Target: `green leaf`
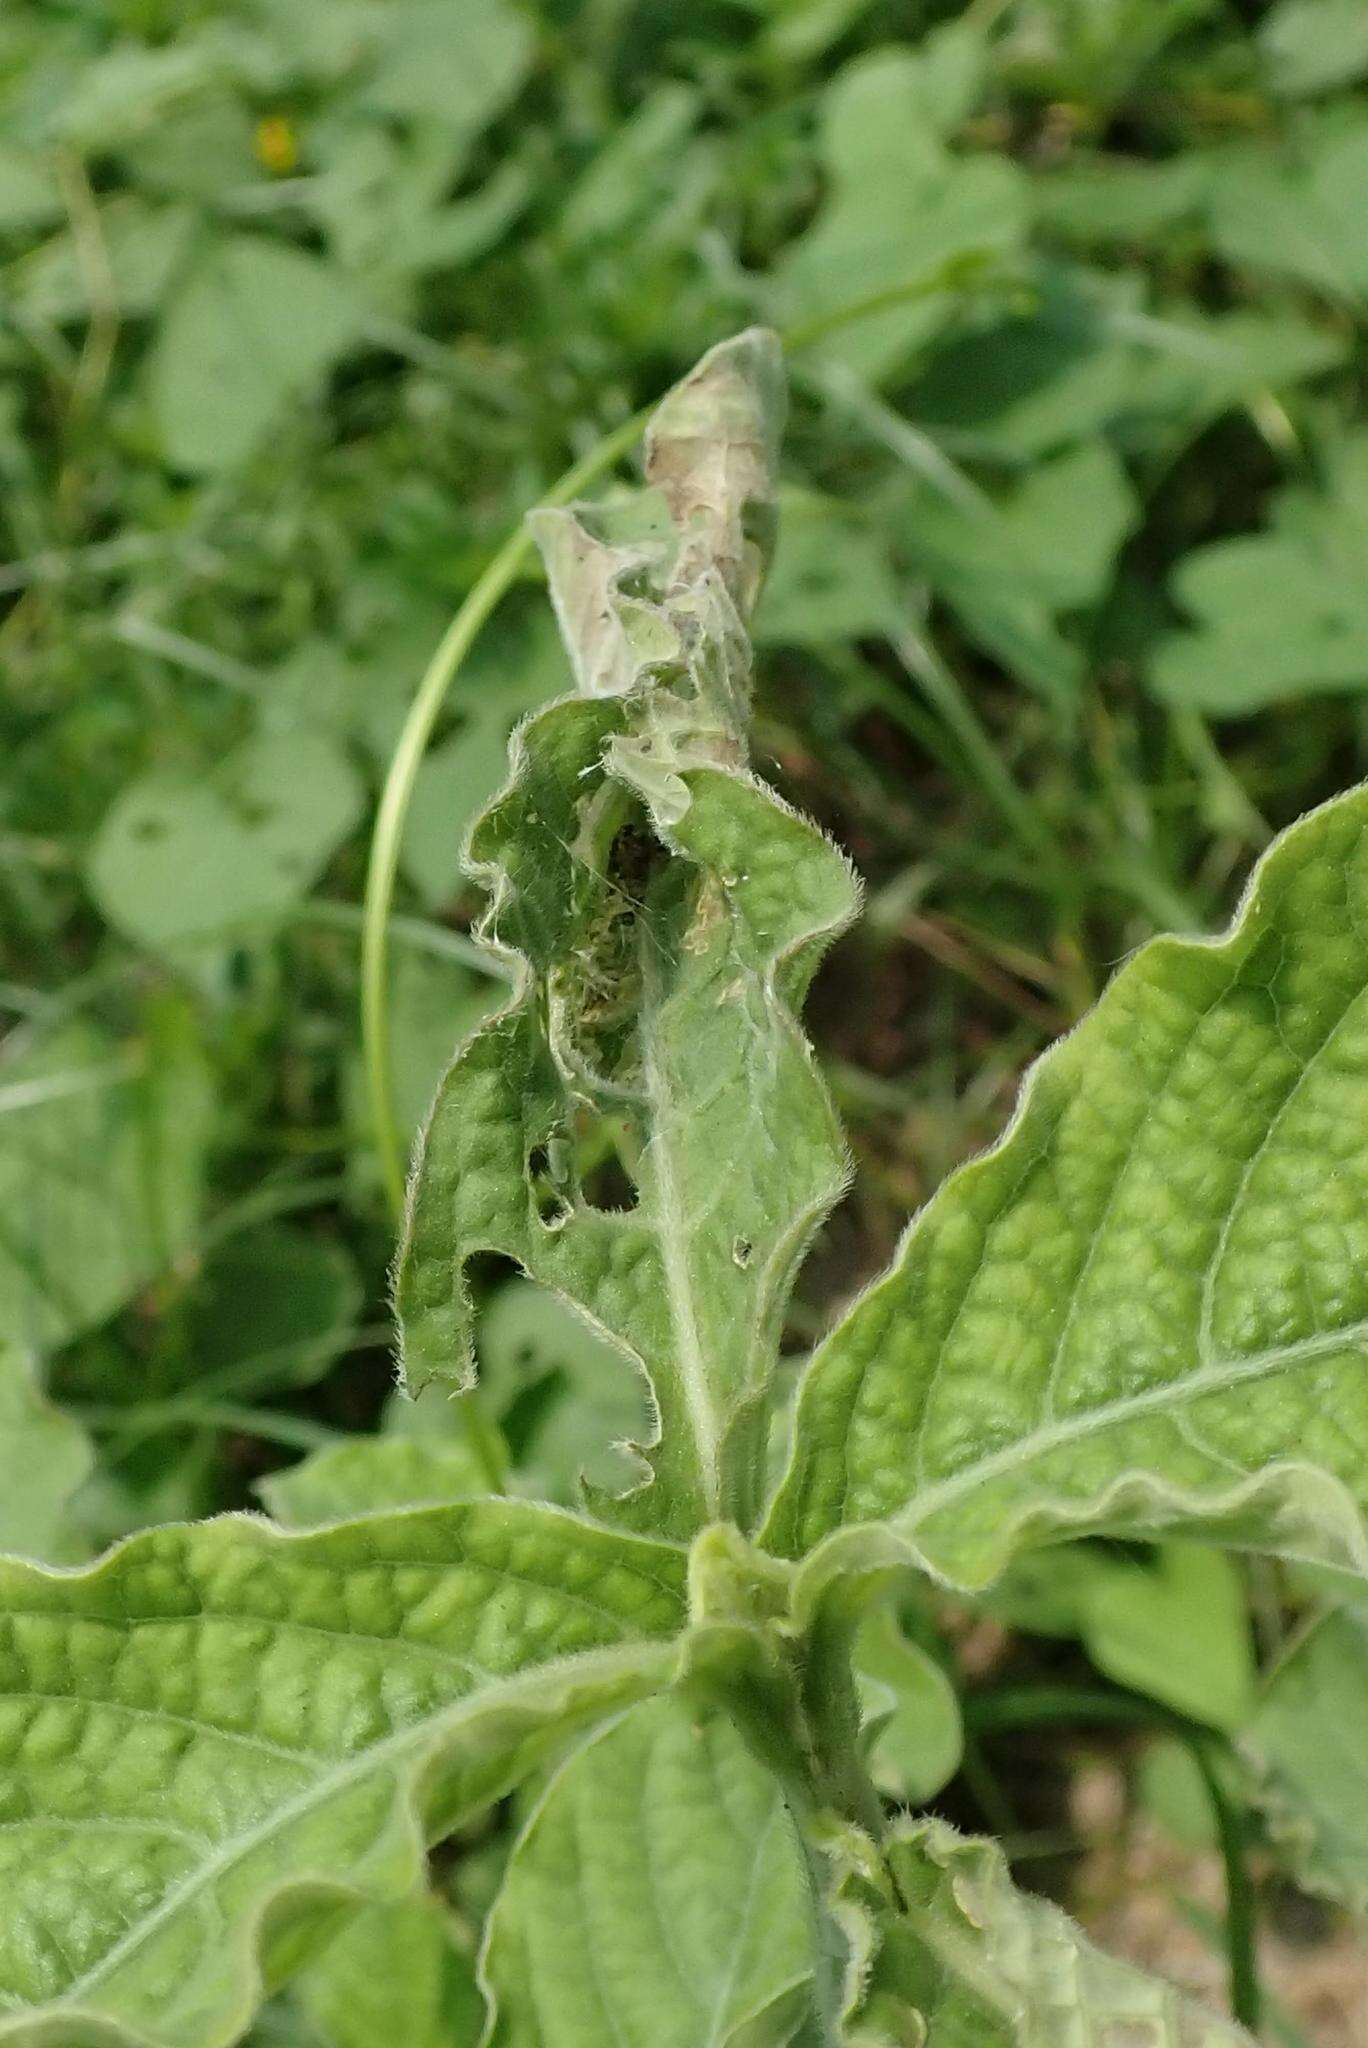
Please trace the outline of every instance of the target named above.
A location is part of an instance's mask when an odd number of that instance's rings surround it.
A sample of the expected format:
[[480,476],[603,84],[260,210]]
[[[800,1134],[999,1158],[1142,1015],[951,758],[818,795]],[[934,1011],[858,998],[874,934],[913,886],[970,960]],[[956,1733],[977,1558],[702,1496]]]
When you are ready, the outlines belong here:
[[[188,246],[194,227],[194,216],[188,207],[173,205],[151,207],[135,195],[125,193],[106,202],[98,208],[98,224],[112,298],[121,318],[145,317],[159,307]],[[22,312],[31,320],[60,326],[89,319],[96,309],[92,301],[92,273],[80,239],[73,229],[63,229],[17,263],[7,279]]]
[[212,34],[187,35],[156,49],[128,40],[119,42],[81,70],[73,90],[65,92],[49,123],[53,134],[84,152],[108,151],[166,118],[180,103],[212,81],[220,69],[223,58]]
[[519,1278],[499,1288],[479,1319],[477,1342],[482,1391],[497,1415],[518,1425],[513,1448],[523,1489],[568,1504],[578,1500],[582,1477],[594,1488],[622,1488],[634,1476],[633,1463],[618,1446],[641,1437],[649,1423],[643,1389],[637,1375],[623,1369],[623,1357],[564,1302]]
[[[1162,1980],[1100,1952],[1056,1906],[1014,1889],[1001,1851],[991,1842],[961,1837],[939,1820],[897,1826],[885,1852],[907,1910],[901,1915],[873,1903],[875,1952],[859,2006],[857,2040],[926,2040],[929,2048],[1131,2048],[1251,2048],[1250,2038],[1238,2025],[1205,2011]],[[858,1905],[860,1886],[847,1881],[847,1903]]]
[[686,151],[699,118],[701,97],[697,90],[672,80],[657,87],[628,119],[615,124],[608,141],[570,191],[557,220],[557,236],[568,249],[578,251],[624,239],[669,196],[678,179],[681,154]]
[[1177,1542],[1158,1545],[1150,1558],[1138,1559],[1100,1545],[1072,1544],[1021,1557],[986,1599],[991,1612],[1026,1630],[1079,1638],[1097,1668],[1118,1683],[1147,1695],[1186,1716],[1230,1732],[1246,1723],[1254,1701],[1254,1668],[1245,1584],[1234,1563],[1215,1548]]
[[1200,161],[1184,154],[1158,162],[1104,155],[1092,157],[1075,150],[1057,167],[1045,169],[1033,182],[1032,195],[1040,224],[1073,241],[1085,244],[1131,243],[1162,234],[1198,209],[1205,195],[1205,168]]
[[42,1397],[31,1360],[16,1348],[0,1344],[0,1553],[58,1562],[67,1562],[80,1547],[66,1518],[69,1500],[89,1474],[93,1461],[91,1447],[83,1429]]
[[310,1528],[380,1511],[446,1503],[484,1495],[488,1490],[487,1476],[463,1441],[406,1437],[354,1436],[309,1455],[297,1465],[260,1481],[257,1489],[273,1517],[288,1528]]
[[437,909],[449,903],[463,884],[461,852],[470,823],[486,806],[507,777],[509,735],[520,719],[564,691],[566,680],[565,656],[549,619],[540,614],[524,633],[499,643],[481,660],[473,660],[463,680],[455,727],[426,757],[416,779],[401,852],[403,870],[429,905]]
[[1359,433],[1331,453],[1323,492],[1297,485],[1275,499],[1267,531],[1200,548],[1181,562],[1171,585],[1175,599],[1194,624],[1160,642],[1152,663],[1152,683],[1166,700],[1219,714],[1241,714],[1313,690],[1361,691],[1368,686],[1368,601],[1358,569],[1368,537],[1368,435]]
[[779,2048],[793,2037],[811,2006],[812,1921],[803,1856],[777,1784],[751,1757],[728,1720],[714,1714],[697,1721],[678,1699],[638,1706],[575,1752],[552,1779],[514,1852],[489,1920],[481,1970],[493,2011],[488,2048],[708,2048]]
[[45,227],[62,217],[63,209],[59,188],[51,166],[38,154],[7,141],[0,144],[0,233],[9,234]]
[[0,1564],[0,1749],[5,1829],[0,1841],[0,2040],[155,2044],[155,2048],[221,2048],[242,2033],[267,1977],[295,1965],[345,1901],[399,1899],[420,1880],[423,1844],[499,1793],[580,1726],[656,1687],[682,1616],[682,1556],[670,1547],[592,1528],[534,1504],[485,1501],[288,1537],[242,1517],[148,1532],[78,1575]]
[[0,1337],[27,1349],[50,1350],[107,1319],[186,1250],[198,1225],[212,1102],[202,1057],[190,1038],[186,1014],[170,1007],[150,1013],[140,1037],[120,1040],[91,1023],[74,1022],[0,1062]]
[[293,1995],[324,2048],[477,2048],[483,2028],[484,2003],[475,1981],[473,1962],[457,1943],[450,1915],[433,1898],[417,1898],[362,1909],[299,1980]]
[[1263,147],[1237,146],[1214,157],[1209,174],[1209,203],[1212,239],[1229,262],[1256,272],[1294,277],[1335,298],[1357,305],[1368,288],[1368,254],[1364,248],[1359,207],[1368,164],[1368,118],[1355,108],[1351,119],[1334,119],[1308,132],[1300,148],[1280,156]]
[[1259,22],[1259,48],[1264,53],[1270,85],[1283,98],[1300,98],[1348,84],[1368,71],[1368,18],[1357,0],[1282,0]]
[[237,1232],[211,1248],[187,1305],[185,1344],[199,1382],[212,1381],[215,1393],[245,1394],[262,1389],[307,1386],[322,1376],[351,1340],[362,1305],[363,1289],[354,1262],[344,1244],[278,1220]]
[[441,0],[405,0],[403,4],[387,10],[376,70],[365,90],[365,101],[383,114],[440,122],[451,140],[463,150],[507,105],[531,68],[535,38],[528,18],[507,0],[467,0],[457,12]]
[[910,352],[938,328],[947,314],[953,273],[1015,248],[1023,237],[1026,185],[1017,168],[1000,155],[953,155],[937,132],[952,103],[935,58],[948,50],[971,84],[979,37],[956,26],[942,32],[919,53],[887,48],[858,58],[835,75],[822,98],[820,147],[829,193],[814,223],[780,258],[774,270],[790,320],[821,319],[852,300],[926,280],[928,296],[856,322],[823,343],[825,353],[875,382],[903,367]]
[[1043,460],[997,501],[984,496],[969,504],[923,489],[909,507],[905,522],[908,550],[928,580],[957,612],[969,634],[1045,695],[1064,703],[1074,698],[1084,672],[1082,653],[1057,630],[1060,616],[1096,605],[1105,592],[1119,546],[1138,520],[1139,505],[1118,456],[1102,441]]
[[1111,427],[1146,446],[1181,446],[1204,421],[1271,386],[1276,389],[1322,371],[1342,357],[1343,345],[1334,335],[1287,315],[1242,311],[1211,318],[1180,304],[1160,319],[1150,309],[1137,279],[1049,269],[1042,274],[1033,310],[1003,316],[939,351],[908,397],[911,415],[934,434],[953,436],[957,452],[1016,463],[1028,462]]
[[1355,790],[1291,827],[1258,867],[1233,930],[1218,942],[1158,939],[1123,967],[1090,1017],[1035,1067],[1003,1142],[953,1177],[909,1229],[891,1272],[859,1300],[815,1355],[799,1399],[792,1463],[769,1519],[769,1547],[797,1556],[840,1525],[883,1521],[928,1567],[967,1584],[986,1584],[1025,1541],[1076,1531],[1198,1530],[1298,1556],[1366,1568],[1364,1338],[1368,1325],[1368,1201],[1368,792]]
[[234,467],[251,455],[289,401],[310,401],[326,373],[360,338],[363,323],[359,306],[342,275],[319,259],[285,243],[256,236],[240,235],[215,239],[189,273],[163,318],[148,367],[149,391],[167,462],[193,472],[214,472]]
[[1297,1640],[1272,1673],[1243,1746],[1260,1772],[1260,1792],[1274,1837],[1290,1859],[1301,1883],[1344,1902],[1360,1913],[1368,1912],[1368,1734],[1363,1707],[1368,1695],[1368,1608],[1351,1604],[1320,1616]]
[[873,1782],[884,1795],[918,1806],[935,1797],[958,1771],[963,1751],[963,1731],[955,1689],[943,1665],[900,1627],[895,1610],[887,1604],[868,1615],[858,1630],[853,1655],[865,1725],[867,1762]]
[[754,635],[758,644],[827,647],[844,640],[886,634],[895,628],[899,612],[898,594],[891,569],[887,534],[849,507],[813,493],[788,490],[781,493],[779,538],[773,567],[757,613]]
[[1368,71],[1368,18],[1358,0],[1282,0],[1260,22],[1258,38],[1273,92],[1285,97],[1306,97],[1349,82]]
[[[652,1486],[612,1510],[685,1536],[710,1517],[752,1517],[767,1394],[787,1289],[809,1237],[845,1183],[844,1143],[793,1014],[824,946],[855,906],[850,871],[826,841],[749,776],[743,747],[750,659],[742,625],[755,600],[772,523],[772,468],[780,405],[780,362],[773,338],[756,330],[714,350],[662,405],[648,439],[647,474],[672,516],[659,535],[615,544],[596,535],[589,511],[543,515],[538,530],[581,694],[546,709],[520,731],[510,784],[474,829],[472,865],[494,890],[482,935],[522,961],[516,999],[461,1049],[437,1100],[417,1170],[397,1284],[406,1371],[416,1385],[436,1375],[468,1381],[472,1345],[464,1266],[481,1250],[511,1256],[529,1277],[574,1303],[649,1381],[659,1419]],[[635,1182],[628,1207],[593,1200],[578,1171],[581,1146],[609,1132]]]
[[[400,1131],[415,1135],[422,1126],[451,1059],[453,1048],[486,1018],[503,990],[499,980],[475,971],[465,963],[401,944],[396,944],[390,991],[391,1038],[396,1076],[395,1111]],[[358,1055],[348,1071],[348,1108],[355,1143],[363,1159],[373,1140]]]
[[360,812],[363,788],[347,757],[332,741],[301,731],[263,732],[237,749],[209,775],[154,769],[125,788],[105,818],[88,857],[89,884],[106,917],[134,940],[161,952],[232,936],[235,928],[269,925],[307,893]]

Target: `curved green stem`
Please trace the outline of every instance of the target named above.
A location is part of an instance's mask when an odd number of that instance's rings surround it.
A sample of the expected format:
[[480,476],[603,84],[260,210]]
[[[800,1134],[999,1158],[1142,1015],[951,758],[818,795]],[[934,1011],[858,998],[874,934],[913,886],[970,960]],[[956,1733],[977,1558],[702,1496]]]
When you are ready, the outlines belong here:
[[[363,904],[361,952],[361,1017],[365,1081],[383,1183],[395,1218],[403,1215],[405,1172],[402,1145],[393,1114],[388,1016],[388,930],[403,831],[418,770],[450,687],[479,634],[516,579],[534,545],[522,523],[502,543],[458,609],[418,685],[387,772],[372,838]],[[789,351],[813,346],[853,323],[981,276],[984,266],[959,259],[904,284],[874,293],[786,330],[780,338]],[[550,507],[569,503],[634,447],[655,408],[653,404],[617,426],[562,476],[539,503]]]
[[[363,905],[361,981],[361,1012],[366,1082],[383,1180],[393,1211],[402,1213],[405,1187],[404,1161],[390,1094],[390,1051],[387,1004],[389,918],[403,832],[416,776],[450,686],[481,631],[517,577],[533,546],[527,527],[521,525],[506,538],[464,600],[435,651],[417,689],[387,773],[372,838]],[[635,446],[651,413],[647,408],[618,426],[560,478],[541,503],[551,506],[567,503]]]

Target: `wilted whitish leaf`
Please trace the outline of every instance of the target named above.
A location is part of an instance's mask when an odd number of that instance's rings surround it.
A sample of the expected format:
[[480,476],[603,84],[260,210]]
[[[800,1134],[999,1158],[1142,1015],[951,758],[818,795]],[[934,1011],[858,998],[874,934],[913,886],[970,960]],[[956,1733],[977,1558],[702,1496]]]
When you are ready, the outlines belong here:
[[[472,1311],[465,1269],[477,1252],[498,1251],[583,1311],[649,1381],[660,1436],[648,1446],[656,1478],[610,1510],[685,1535],[707,1515],[745,1515],[743,1496],[758,1484],[776,1325],[798,1259],[844,1182],[844,1147],[793,1013],[819,956],[855,905],[850,871],[818,832],[777,802],[744,765],[750,657],[743,624],[756,598],[773,529],[773,468],[783,400],[776,340],[756,329],[714,349],[662,403],[647,438],[647,476],[670,519],[630,541],[606,536],[596,510],[543,514],[537,527],[580,691],[535,715],[521,731],[508,783],[471,836],[473,870],[493,891],[481,934],[521,962],[515,999],[460,1049],[425,1132],[396,1288],[412,1382],[469,1376]],[[579,1179],[578,1126],[587,1118],[596,1129],[615,1120],[634,1185],[623,1204],[599,1203]]]

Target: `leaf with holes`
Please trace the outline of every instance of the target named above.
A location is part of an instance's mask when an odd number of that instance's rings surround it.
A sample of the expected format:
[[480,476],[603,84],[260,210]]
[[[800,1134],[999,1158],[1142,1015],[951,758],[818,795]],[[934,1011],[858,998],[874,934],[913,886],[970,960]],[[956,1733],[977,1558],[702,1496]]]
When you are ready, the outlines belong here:
[[[750,653],[744,631],[768,554],[782,377],[774,338],[757,330],[713,351],[661,406],[648,439],[647,478],[668,515],[667,538],[611,543],[584,510],[542,515],[537,528],[580,691],[535,716],[515,741],[512,780],[473,829],[470,864],[492,889],[483,937],[519,962],[516,999],[463,1046],[441,1089],[418,1159],[396,1289],[409,1380],[470,1376],[471,1318],[464,1268],[477,1252],[500,1252],[579,1309],[647,1380],[658,1415],[653,1484],[603,1509],[681,1535],[714,1517],[753,1517],[780,1315],[797,1261],[847,1174],[842,1137],[793,1012],[825,944],[854,910],[853,878],[830,844],[754,779],[745,762]],[[583,1166],[615,1153],[617,1185],[597,1193]]]
[[1288,831],[1258,867],[1233,930],[1219,942],[1157,939],[1122,968],[1092,1015],[1036,1066],[1004,1142],[956,1175],[911,1226],[890,1272],[859,1300],[817,1353],[800,1396],[793,1460],[769,1521],[769,1543],[796,1556],[842,1525],[883,1521],[932,1569],[968,1584],[985,1584],[1026,1540],[1088,1529],[1140,1533],[1180,1527],[1364,1570],[1368,1361],[1368,791],[1335,800]]

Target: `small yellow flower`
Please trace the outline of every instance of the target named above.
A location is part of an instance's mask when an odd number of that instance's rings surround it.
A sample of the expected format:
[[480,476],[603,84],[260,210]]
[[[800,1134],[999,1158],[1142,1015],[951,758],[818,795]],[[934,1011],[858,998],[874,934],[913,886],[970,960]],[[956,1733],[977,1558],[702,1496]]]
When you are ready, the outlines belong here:
[[276,115],[263,118],[258,122],[255,137],[255,153],[260,163],[275,176],[286,176],[296,168],[298,161],[298,143],[293,125],[287,117]]

